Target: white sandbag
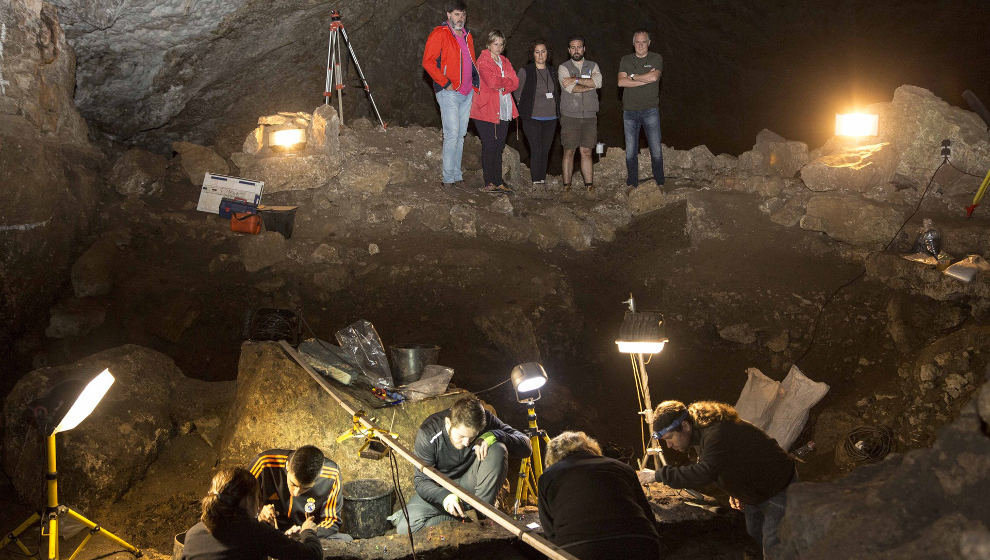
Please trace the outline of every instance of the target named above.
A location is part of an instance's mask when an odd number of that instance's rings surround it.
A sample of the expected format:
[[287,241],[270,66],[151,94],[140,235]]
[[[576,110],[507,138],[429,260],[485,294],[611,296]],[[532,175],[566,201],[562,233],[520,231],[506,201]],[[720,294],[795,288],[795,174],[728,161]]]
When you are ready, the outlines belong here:
[[777,396],[780,382],[771,379],[756,368],[747,368],[748,379],[735,405],[736,410],[740,418],[766,431],[770,423],[772,406]]
[[825,382],[815,382],[804,375],[797,366],[792,366],[787,376],[780,385],[777,397],[770,411],[772,418],[766,431],[784,450],[788,450],[803,429],[808,418],[810,409],[826,395],[830,388]]

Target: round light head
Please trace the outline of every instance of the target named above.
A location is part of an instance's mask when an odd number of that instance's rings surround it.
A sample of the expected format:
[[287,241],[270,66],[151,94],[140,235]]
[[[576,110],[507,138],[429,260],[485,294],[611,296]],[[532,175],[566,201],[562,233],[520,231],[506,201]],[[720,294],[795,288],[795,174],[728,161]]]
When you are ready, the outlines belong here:
[[513,386],[517,393],[525,393],[535,391],[541,388],[546,382],[548,378],[545,370],[541,364],[537,362],[527,362],[514,367],[510,375]]

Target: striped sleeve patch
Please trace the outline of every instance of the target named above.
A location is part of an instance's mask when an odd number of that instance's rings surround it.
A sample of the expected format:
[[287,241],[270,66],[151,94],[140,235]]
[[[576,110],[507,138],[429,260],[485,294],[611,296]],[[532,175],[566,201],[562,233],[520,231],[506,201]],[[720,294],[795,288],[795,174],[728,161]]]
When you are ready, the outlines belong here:
[[276,468],[284,468],[287,460],[287,455],[263,455],[256,460],[250,471],[255,478],[259,477],[263,469],[275,467]]

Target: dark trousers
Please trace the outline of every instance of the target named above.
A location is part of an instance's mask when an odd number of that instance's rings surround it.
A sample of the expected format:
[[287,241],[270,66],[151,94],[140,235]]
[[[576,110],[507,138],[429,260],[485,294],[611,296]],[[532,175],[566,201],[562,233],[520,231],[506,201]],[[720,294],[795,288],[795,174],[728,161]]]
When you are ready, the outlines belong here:
[[530,150],[530,165],[532,180],[537,181],[545,180],[549,155],[556,132],[557,120],[538,120],[530,118],[522,118],[521,122]]
[[472,118],[475,124],[482,146],[482,163],[484,179],[486,184],[503,185],[502,169],[503,153],[510,121],[501,120],[496,124]]
[[638,169],[639,137],[641,128],[645,131],[650,152],[654,179],[657,185],[663,185],[665,181],[663,166],[660,121],[660,113],[658,107],[644,110],[623,110],[623,118],[625,142],[625,150],[627,170],[627,179],[626,184],[634,187],[638,186]]

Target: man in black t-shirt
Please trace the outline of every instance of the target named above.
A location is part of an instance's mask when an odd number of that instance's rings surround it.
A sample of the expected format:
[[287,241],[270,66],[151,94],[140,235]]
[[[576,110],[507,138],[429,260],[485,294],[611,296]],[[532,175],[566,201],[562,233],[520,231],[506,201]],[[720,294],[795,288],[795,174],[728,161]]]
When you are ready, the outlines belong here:
[[633,187],[638,186],[638,168],[639,136],[641,128],[645,131],[651,155],[653,178],[658,186],[665,183],[662,154],[659,103],[659,86],[663,63],[662,56],[648,50],[651,42],[649,32],[645,30],[637,30],[633,36],[634,53],[626,55],[620,61],[618,77],[618,86],[623,88],[623,117],[626,151],[627,177],[626,184]]

